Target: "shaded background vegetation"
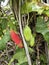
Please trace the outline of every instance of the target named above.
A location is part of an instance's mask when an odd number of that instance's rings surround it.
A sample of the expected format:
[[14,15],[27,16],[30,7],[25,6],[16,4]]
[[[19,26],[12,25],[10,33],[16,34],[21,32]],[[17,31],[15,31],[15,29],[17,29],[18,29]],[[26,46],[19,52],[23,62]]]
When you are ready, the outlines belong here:
[[[32,35],[35,37],[34,46],[30,46],[29,42],[26,40],[27,43],[26,43],[28,47],[30,56],[31,58],[32,65],[49,65],[49,54],[48,56],[49,52],[49,5],[47,5],[43,3],[39,0],[40,1],[35,0],[34,2],[34,0],[30,2],[31,1],[24,1],[22,0],[21,3],[21,7],[20,5],[21,9],[21,23],[23,30],[27,24],[29,27],[30,27]],[[18,3],[19,4],[17,0],[10,0],[9,4],[3,8],[1,6],[0,9],[0,65],[28,65],[28,63],[27,58],[25,53],[25,49],[23,48],[19,49],[21,48],[17,47],[17,45],[15,45],[13,41],[11,39],[10,35],[10,31],[11,29],[17,32],[17,34],[18,32],[21,38],[20,31],[20,29],[18,19],[17,21],[19,13],[18,11],[19,9]]]

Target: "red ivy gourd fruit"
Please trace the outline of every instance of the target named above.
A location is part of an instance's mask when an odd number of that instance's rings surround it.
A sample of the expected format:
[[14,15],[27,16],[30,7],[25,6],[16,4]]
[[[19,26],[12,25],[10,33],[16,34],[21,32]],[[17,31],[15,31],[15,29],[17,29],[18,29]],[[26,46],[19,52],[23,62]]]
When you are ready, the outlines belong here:
[[19,35],[20,34],[18,34],[13,30],[11,30],[10,33],[11,38],[16,45],[20,48],[23,48],[23,45],[22,40]]

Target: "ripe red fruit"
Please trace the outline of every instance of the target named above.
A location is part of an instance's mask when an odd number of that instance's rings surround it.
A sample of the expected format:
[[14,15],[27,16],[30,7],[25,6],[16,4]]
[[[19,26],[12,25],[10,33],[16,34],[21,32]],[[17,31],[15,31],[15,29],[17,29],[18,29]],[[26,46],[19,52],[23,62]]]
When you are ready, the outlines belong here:
[[11,38],[19,48],[23,48],[23,44],[21,39],[19,35],[19,33],[18,35],[15,31],[11,30],[10,33]]

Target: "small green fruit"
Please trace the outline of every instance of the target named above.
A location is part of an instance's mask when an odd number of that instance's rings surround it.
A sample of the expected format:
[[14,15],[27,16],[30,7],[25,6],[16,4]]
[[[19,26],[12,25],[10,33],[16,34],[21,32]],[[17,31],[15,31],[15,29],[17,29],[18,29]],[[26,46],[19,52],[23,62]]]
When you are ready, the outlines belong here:
[[24,29],[24,36],[26,40],[26,41],[30,41],[31,37],[31,30],[29,26],[27,24]]
[[30,40],[30,45],[31,47],[34,46],[35,40],[34,36],[32,36]]

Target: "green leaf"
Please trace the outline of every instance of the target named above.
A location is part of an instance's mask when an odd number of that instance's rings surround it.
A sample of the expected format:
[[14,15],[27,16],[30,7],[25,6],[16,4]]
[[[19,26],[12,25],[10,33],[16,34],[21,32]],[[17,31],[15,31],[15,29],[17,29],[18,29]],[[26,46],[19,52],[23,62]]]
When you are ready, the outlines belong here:
[[49,21],[46,23],[45,23],[43,18],[42,17],[38,17],[37,19],[36,28],[36,32],[41,33],[42,34],[44,38],[47,42],[49,45],[49,29],[47,25],[48,25]]
[[42,15],[41,14],[43,13],[44,9],[41,7],[37,10],[38,14]]
[[8,30],[5,35],[4,33],[4,36],[3,37],[0,41],[0,50],[4,50],[6,48],[6,44],[10,39],[10,35]]
[[[15,21],[11,20],[13,21],[9,21],[8,23],[8,27],[9,25],[10,29],[16,30],[16,26],[15,23],[16,25]],[[14,25],[13,23],[14,21]]]
[[16,53],[16,55],[15,53],[12,59],[11,59],[8,65],[12,65],[11,64],[15,58],[16,59],[18,60],[18,63],[16,64],[20,65],[27,62],[26,53],[25,55],[25,50],[23,49],[18,49]]
[[2,26],[1,27],[3,30],[6,29],[8,20],[5,18],[3,18],[1,24]]
[[20,63],[28,62],[27,61],[26,55],[24,49],[22,49],[16,53],[13,57],[13,58],[18,60],[19,64]]
[[28,65],[28,63],[26,62],[24,63],[20,63],[22,64],[16,63],[16,65]]
[[4,50],[6,47],[6,43],[3,42],[3,40],[0,40],[0,50]]
[[32,12],[38,12],[38,14],[42,14],[44,10],[44,9],[41,5],[41,7],[37,5],[37,3],[30,2],[26,2],[26,4],[25,2],[21,9],[21,12],[22,14]]
[[38,17],[37,19],[36,28],[36,32],[41,33],[44,35],[45,33],[49,31],[45,22],[44,21],[43,17]]
[[32,1],[31,3],[27,2],[25,3],[24,3],[21,9],[21,12],[22,14],[31,12],[32,10]]
[[34,49],[30,47],[28,47],[29,53],[34,53]]
[[10,35],[9,31],[5,31],[7,32],[5,33],[2,39],[4,42],[5,43],[7,43],[10,39]]
[[4,1],[3,2],[6,0],[0,0],[0,2]]
[[30,45],[31,47],[34,46],[35,40],[34,36],[32,35],[31,39],[30,40]]
[[48,10],[46,10],[42,13],[46,14],[49,18],[49,8]]
[[32,4],[32,11],[37,12],[39,13],[37,14],[42,14],[44,10],[43,7],[41,7],[36,4]]
[[26,40],[26,41],[30,41],[31,37],[31,30],[29,26],[27,25],[26,25],[23,32],[24,32],[24,36]]
[[41,58],[39,59],[45,63],[47,63],[46,55],[42,55],[41,53],[40,57]]
[[49,44],[49,32],[48,32],[44,34],[44,37],[48,44]]

